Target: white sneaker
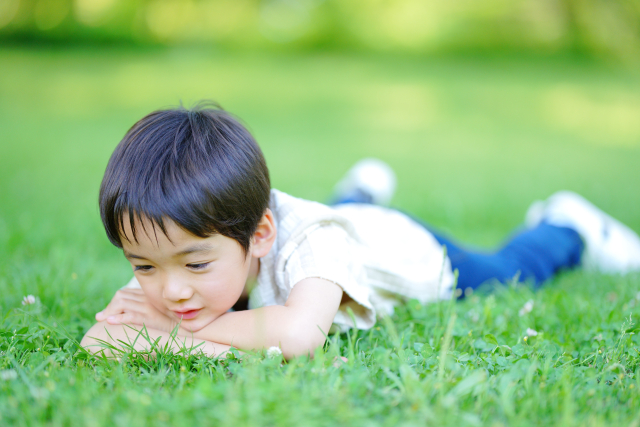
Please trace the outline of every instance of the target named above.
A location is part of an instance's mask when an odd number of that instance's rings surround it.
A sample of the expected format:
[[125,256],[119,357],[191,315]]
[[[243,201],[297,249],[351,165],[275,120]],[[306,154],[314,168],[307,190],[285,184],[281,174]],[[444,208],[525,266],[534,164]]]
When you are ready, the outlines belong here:
[[543,221],[552,225],[572,228],[577,231],[585,242],[585,250],[582,256],[582,263],[585,268],[608,273],[625,273],[636,270],[640,270],[640,238],[633,230],[607,214],[576,193],[566,191],[562,191],[554,194],[545,201],[537,201],[532,204],[526,214],[525,220],[526,226],[533,227]]
[[334,192],[336,201],[340,202],[345,200],[376,204],[377,205],[388,205],[394,194],[396,186],[396,177],[394,172],[390,166],[384,162],[380,160],[372,158],[367,158],[357,162],[336,185]]

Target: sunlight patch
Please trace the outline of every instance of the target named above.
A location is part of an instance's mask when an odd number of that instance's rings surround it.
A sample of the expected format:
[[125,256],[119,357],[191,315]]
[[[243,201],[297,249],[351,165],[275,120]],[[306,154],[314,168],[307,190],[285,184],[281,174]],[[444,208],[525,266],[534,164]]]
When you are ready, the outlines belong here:
[[74,11],[78,21],[89,26],[99,26],[110,14],[117,1],[118,0],[76,0],[74,6]]
[[193,22],[196,15],[195,5],[190,1],[168,0],[157,0],[148,4],[146,16],[146,19],[149,30],[155,35],[157,39],[166,41],[167,40],[177,38],[181,35],[184,35],[184,31],[191,22]]
[[0,28],[1,28],[9,24],[16,16],[19,9],[20,4],[20,0],[5,0],[0,3]]
[[611,91],[605,96],[597,97],[590,95],[575,87],[567,86],[559,86],[548,91],[543,95],[542,102],[543,113],[549,124],[559,129],[573,133],[587,141],[607,146],[640,146],[640,97],[621,91]]

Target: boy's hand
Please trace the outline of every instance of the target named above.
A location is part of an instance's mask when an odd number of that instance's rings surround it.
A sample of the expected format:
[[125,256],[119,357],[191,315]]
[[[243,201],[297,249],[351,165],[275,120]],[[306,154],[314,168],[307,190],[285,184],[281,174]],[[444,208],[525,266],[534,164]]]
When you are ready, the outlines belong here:
[[119,324],[140,325],[166,332],[171,332],[177,323],[164,314],[159,311],[148,302],[144,292],[140,289],[125,289],[118,290],[112,300],[104,310],[96,314],[95,318],[98,322],[105,321],[110,324],[115,325]]
[[[141,351],[150,351],[154,342],[159,339],[159,346],[163,347],[168,344],[171,349],[176,352],[183,352],[186,348],[192,355],[202,352],[211,357],[219,357],[231,348],[230,346],[194,338],[190,336],[184,336],[172,337],[165,332],[150,328],[146,328],[146,333],[138,338],[138,333],[126,326],[112,325],[101,322],[92,326],[81,341],[81,345],[93,353],[119,358],[122,356],[122,352],[126,352],[130,349],[121,342],[134,345],[135,349]],[[105,341],[115,347],[113,351],[104,345]]]

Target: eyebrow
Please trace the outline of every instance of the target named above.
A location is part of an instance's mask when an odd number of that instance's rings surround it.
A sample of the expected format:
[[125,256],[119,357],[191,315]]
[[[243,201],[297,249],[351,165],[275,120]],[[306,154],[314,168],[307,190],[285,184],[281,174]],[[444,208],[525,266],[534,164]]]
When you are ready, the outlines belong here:
[[127,252],[123,250],[124,254],[125,257],[129,259],[136,259],[145,260],[147,259],[141,256],[130,253]]
[[206,243],[200,243],[202,244],[197,244],[187,248],[175,254],[174,256],[178,256],[176,257],[187,255],[192,253],[205,252],[211,251],[214,247],[210,244]]
[[[179,257],[190,254],[194,253],[203,252],[207,252],[213,249],[212,245],[205,243],[197,244],[180,251],[173,255],[175,257]],[[127,252],[123,250],[125,258],[135,259],[146,260],[146,258],[142,256]]]

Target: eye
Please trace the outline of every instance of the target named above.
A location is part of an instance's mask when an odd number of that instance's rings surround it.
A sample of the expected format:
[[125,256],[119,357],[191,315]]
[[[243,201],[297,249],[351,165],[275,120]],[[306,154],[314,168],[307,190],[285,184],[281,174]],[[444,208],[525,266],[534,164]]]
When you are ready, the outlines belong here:
[[146,272],[150,271],[153,267],[149,265],[137,265],[134,267],[134,271],[139,271]]
[[205,263],[197,263],[187,264],[187,267],[193,270],[201,270],[205,268],[209,265],[209,262]]

